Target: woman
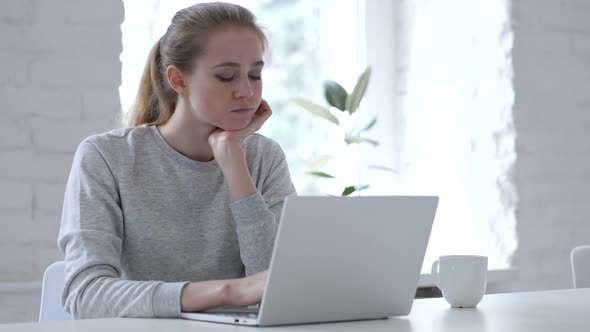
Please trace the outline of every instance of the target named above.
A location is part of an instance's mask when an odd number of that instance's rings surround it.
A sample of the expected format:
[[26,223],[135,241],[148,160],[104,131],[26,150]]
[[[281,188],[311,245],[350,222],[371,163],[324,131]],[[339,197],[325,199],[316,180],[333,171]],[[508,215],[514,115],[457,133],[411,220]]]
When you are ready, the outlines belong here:
[[62,301],[66,310],[76,318],[119,317],[178,317],[182,311],[198,311],[220,306],[248,306],[261,301],[281,209],[285,197],[295,193],[283,151],[276,142],[255,133],[272,114],[270,107],[262,98],[261,74],[266,38],[251,12],[240,6],[224,3],[203,3],[186,8],[176,13],[167,31],[151,50],[142,79],[137,99],[130,117],[132,127],[86,138],[77,149],[67,186],[58,245],[65,254],[66,278]]

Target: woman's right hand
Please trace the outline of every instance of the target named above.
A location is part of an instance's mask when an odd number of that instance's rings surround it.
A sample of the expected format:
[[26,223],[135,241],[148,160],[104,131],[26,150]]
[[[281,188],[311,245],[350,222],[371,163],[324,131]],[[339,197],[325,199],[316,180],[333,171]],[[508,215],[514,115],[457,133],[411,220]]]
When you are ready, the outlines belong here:
[[261,302],[267,278],[267,270],[245,277],[237,279],[223,280],[213,280],[198,282],[191,282],[184,287],[181,294],[181,308],[182,312],[196,312],[210,309],[222,306],[236,306],[240,307],[254,305]]
[[262,298],[266,284],[268,270],[260,272],[243,278],[230,280],[230,286],[228,290],[227,305],[232,306],[248,306],[258,304],[262,301]]

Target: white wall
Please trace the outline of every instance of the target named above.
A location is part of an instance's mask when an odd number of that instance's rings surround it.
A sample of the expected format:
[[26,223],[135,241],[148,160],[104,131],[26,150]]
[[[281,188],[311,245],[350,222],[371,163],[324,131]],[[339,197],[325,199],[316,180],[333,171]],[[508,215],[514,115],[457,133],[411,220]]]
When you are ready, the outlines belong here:
[[590,195],[590,95],[590,1],[582,0],[514,0],[512,5],[514,37],[513,59],[515,99],[514,116],[517,135],[517,160],[514,177],[519,197],[517,213],[517,228],[519,247],[513,258],[513,263],[516,269],[516,279],[498,287],[497,291],[553,289],[572,287],[569,254],[574,245],[590,244],[590,210],[587,205]]
[[120,113],[118,88],[121,74],[119,56],[122,50],[120,25],[124,15],[123,5],[121,0],[98,1],[78,0],[2,0],[0,6],[0,140],[0,322],[32,320],[37,318],[40,283],[45,266],[63,258],[56,245],[65,185],[76,145],[86,136],[113,128]]

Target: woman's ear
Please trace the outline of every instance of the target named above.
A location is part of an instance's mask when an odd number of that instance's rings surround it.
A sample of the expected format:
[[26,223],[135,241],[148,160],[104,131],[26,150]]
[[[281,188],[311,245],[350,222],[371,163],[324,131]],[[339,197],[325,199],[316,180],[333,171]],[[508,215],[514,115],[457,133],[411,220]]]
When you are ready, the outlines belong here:
[[166,72],[167,79],[171,87],[176,91],[179,96],[185,96],[187,92],[185,79],[183,74],[175,65],[171,65],[167,67]]

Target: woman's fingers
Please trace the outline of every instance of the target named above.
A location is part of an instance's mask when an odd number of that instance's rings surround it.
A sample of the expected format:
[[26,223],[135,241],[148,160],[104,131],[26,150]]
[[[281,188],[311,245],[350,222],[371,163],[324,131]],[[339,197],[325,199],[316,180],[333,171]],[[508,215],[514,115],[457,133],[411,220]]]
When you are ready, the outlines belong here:
[[254,131],[259,130],[265,122],[269,119],[272,114],[272,111],[268,103],[263,99],[253,119],[252,124],[255,129]]
[[212,132],[209,137],[209,143],[213,146],[217,140],[223,136],[227,138],[231,138],[235,140],[240,142],[244,140],[245,138],[259,130],[263,125],[270,117],[272,115],[272,111],[269,105],[265,100],[261,100],[259,107],[256,112],[252,118],[251,122],[244,128],[240,130],[234,131],[226,131],[219,128]]

